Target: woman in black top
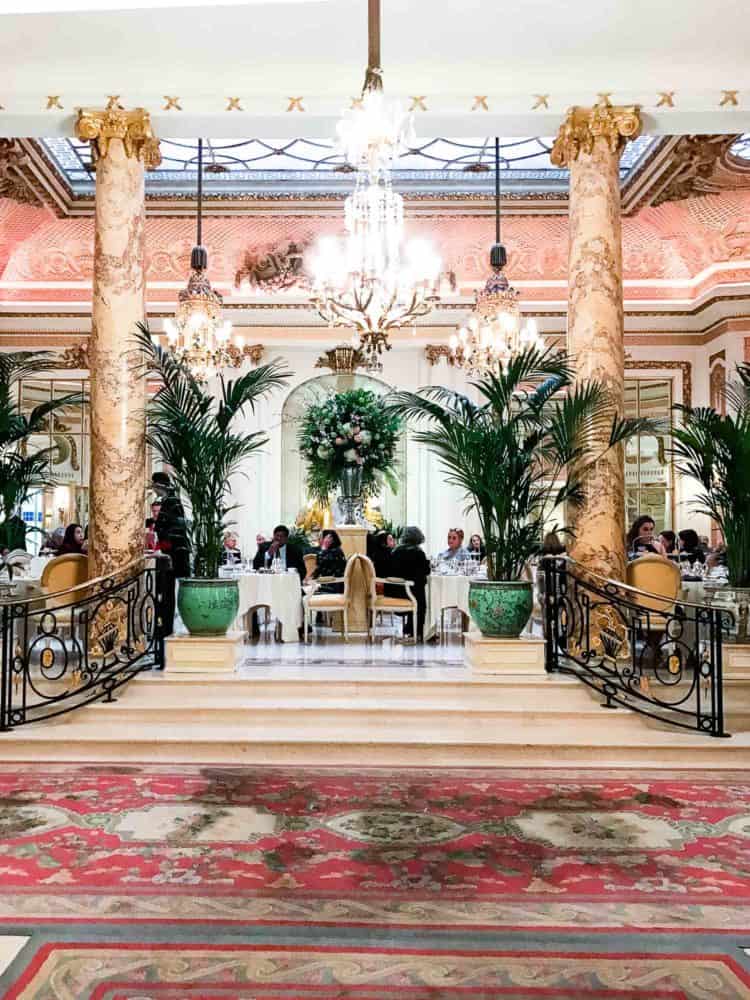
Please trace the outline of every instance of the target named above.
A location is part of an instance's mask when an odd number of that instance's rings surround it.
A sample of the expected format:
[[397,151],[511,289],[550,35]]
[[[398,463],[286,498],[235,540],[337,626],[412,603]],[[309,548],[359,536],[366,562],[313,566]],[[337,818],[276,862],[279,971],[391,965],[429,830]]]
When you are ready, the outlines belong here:
[[371,554],[370,557],[374,565],[377,578],[383,578],[394,575],[391,568],[391,557],[394,550],[389,543],[390,536],[388,532],[382,530],[375,533],[372,539],[372,543],[370,549]]
[[84,533],[82,527],[78,524],[73,523],[67,526],[62,543],[59,550],[59,555],[72,554],[85,554],[84,539]]
[[[320,545],[320,550],[317,555],[317,564],[311,575],[314,580],[323,577],[333,577],[340,578],[344,576],[347,560],[343,551],[340,537],[335,530],[327,530],[322,533]],[[343,593],[343,584],[322,584],[315,593]]]
[[691,563],[700,562],[702,565],[705,561],[705,554],[700,545],[699,537],[693,529],[685,529],[678,532],[679,544],[679,560]]
[[477,554],[480,561],[484,560],[486,556],[486,550],[480,534],[473,534],[469,540],[468,550],[474,559]]
[[[420,547],[424,540],[424,536],[420,529],[414,526],[404,528],[401,537],[401,543],[393,551],[390,558],[390,575],[403,578],[413,582],[411,589],[417,604],[417,624],[416,633],[418,642],[423,642],[424,625],[426,614],[426,582],[431,570],[428,558]],[[402,586],[386,585],[386,596],[407,597],[406,592]],[[408,614],[405,619],[404,634],[409,637],[414,634],[413,614]]]

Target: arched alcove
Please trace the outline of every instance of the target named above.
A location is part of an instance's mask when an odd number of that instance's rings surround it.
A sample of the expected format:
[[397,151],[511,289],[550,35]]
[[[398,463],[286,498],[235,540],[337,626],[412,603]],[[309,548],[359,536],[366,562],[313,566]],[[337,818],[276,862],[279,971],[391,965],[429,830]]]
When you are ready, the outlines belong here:
[[[305,482],[305,464],[299,453],[298,439],[300,423],[304,413],[311,404],[323,401],[328,395],[353,389],[367,389],[382,397],[391,391],[391,386],[371,376],[356,373],[349,375],[329,374],[307,380],[291,391],[283,405],[281,432],[282,436],[281,499],[282,519],[287,523],[293,523],[299,513],[306,505],[308,498]],[[385,518],[402,525],[406,520],[406,462],[407,458],[406,437],[404,432],[399,441],[397,455],[397,474],[402,485],[396,495],[385,485],[380,498],[380,508]]]

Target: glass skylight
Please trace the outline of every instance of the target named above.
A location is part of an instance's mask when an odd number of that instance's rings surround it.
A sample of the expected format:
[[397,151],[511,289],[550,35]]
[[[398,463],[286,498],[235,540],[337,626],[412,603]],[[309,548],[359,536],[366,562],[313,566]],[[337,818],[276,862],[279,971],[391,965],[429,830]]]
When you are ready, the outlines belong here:
[[[348,190],[353,184],[351,173],[331,142],[301,138],[281,140],[266,139],[204,140],[205,186],[208,195],[280,193],[294,194],[331,193]],[[393,174],[395,187],[405,193],[490,193],[493,189],[494,138],[457,139],[435,138],[424,140],[397,159]],[[566,192],[568,172],[551,165],[550,154],[553,138],[508,138],[501,140],[501,163],[504,192],[517,194]],[[197,139],[165,139],[161,141],[162,165],[145,176],[148,194],[183,194],[196,186]],[[76,196],[90,196],[94,188],[89,145],[76,139],[55,138],[42,140],[43,147]],[[620,162],[623,182],[647,155],[655,140],[644,136],[627,145]]]

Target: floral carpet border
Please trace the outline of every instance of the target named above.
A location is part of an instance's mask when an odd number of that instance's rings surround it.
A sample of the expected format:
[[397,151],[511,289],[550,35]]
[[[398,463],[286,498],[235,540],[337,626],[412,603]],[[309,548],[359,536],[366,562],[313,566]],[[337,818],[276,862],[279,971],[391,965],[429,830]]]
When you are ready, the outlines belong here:
[[62,1000],[63,996],[89,1000],[206,1000],[214,994],[236,1000],[297,1000],[306,995],[322,1000],[342,1000],[356,997],[366,1000],[447,1000],[468,995],[476,1000],[530,1000],[534,997],[576,998],[615,998],[689,1000],[745,1000],[750,994],[750,977],[730,955],[700,954],[641,954],[503,949],[483,953],[418,949],[345,947],[292,948],[285,946],[231,944],[192,946],[154,943],[90,944],[53,942],[39,948],[20,977],[4,994],[5,1000]]

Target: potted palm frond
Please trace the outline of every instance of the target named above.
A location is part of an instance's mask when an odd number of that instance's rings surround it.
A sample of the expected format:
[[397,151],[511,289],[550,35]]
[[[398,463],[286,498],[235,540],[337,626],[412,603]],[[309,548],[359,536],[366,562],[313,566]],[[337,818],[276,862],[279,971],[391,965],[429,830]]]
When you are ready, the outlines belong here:
[[[724,596],[736,610],[750,601],[750,364],[739,364],[736,371],[737,378],[727,383],[724,393],[727,415],[723,415],[710,407],[689,407],[677,404],[673,408],[681,419],[672,430],[672,451],[679,471],[701,485],[703,491],[696,499],[696,512],[711,517],[720,529],[724,540],[728,583],[733,593],[727,592]],[[735,631],[738,638],[748,639],[747,613],[743,616],[738,613],[735,617]]]
[[230,499],[230,478],[269,440],[264,432],[247,432],[237,427],[246,409],[252,410],[261,398],[285,384],[288,374],[277,361],[261,366],[227,381],[221,373],[217,378],[218,393],[215,397],[185,364],[153,342],[147,324],[138,324],[138,346],[144,354],[144,375],[157,381],[158,389],[147,405],[147,440],[171,470],[172,479],[182,499],[187,502],[187,529],[193,575],[180,581],[178,605],[184,624],[192,635],[224,635],[236,616],[238,605],[238,580],[218,578],[224,535],[234,522],[229,517],[237,507]]
[[[391,404],[402,417],[428,426],[415,434],[415,439],[434,451],[445,471],[447,481],[463,489],[470,510],[478,516],[486,549],[487,581],[471,579],[469,601],[471,616],[483,635],[491,637],[518,637],[530,618],[533,602],[532,583],[523,576],[531,558],[540,553],[544,530],[564,530],[549,522],[556,508],[582,503],[585,472],[610,449],[645,427],[646,422],[621,419],[616,413],[606,388],[596,381],[576,385],[572,360],[565,352],[531,347],[471,382],[479,401],[444,387],[423,388],[418,393],[398,392],[391,397]],[[590,442],[604,437],[607,445],[598,453],[590,453]]]
[[20,515],[21,507],[35,491],[53,486],[57,481],[51,470],[51,458],[54,448],[48,447],[32,450],[30,440],[33,435],[47,434],[55,414],[83,402],[84,396],[79,392],[73,392],[46,401],[34,407],[27,414],[21,411],[19,384],[22,380],[49,376],[59,365],[51,352],[0,353],[0,501],[2,517],[0,524],[0,549],[12,550],[25,548],[26,527]]

